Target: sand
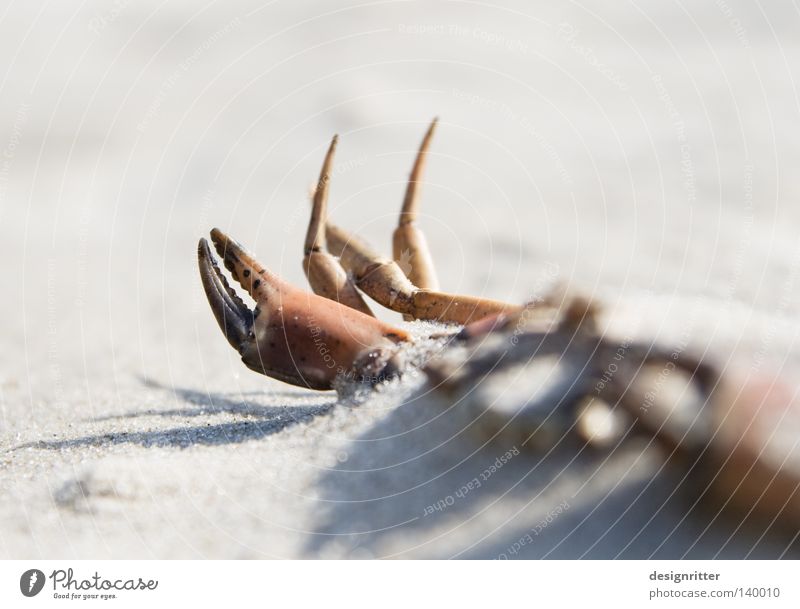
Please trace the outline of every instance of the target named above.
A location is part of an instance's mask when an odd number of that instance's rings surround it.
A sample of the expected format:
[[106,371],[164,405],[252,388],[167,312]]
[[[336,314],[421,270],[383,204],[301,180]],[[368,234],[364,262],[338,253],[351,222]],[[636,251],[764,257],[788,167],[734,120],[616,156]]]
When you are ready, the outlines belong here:
[[[195,256],[197,240],[217,225],[252,249],[263,263],[295,284],[306,285],[300,265],[309,194],[331,134],[341,135],[329,206],[332,217],[386,251],[415,150],[432,116],[442,118],[426,177],[423,222],[444,289],[523,302],[557,279],[602,301],[620,328],[644,340],[689,344],[723,368],[776,376],[796,392],[798,317],[798,117],[799,16],[791,7],[730,1],[689,7],[648,0],[631,5],[510,2],[501,7],[471,3],[280,3],[94,2],[8,5],[0,22],[0,203],[3,349],[0,355],[0,558],[274,558],[301,557],[562,558],[799,557],[790,537],[692,509],[692,492],[645,439],[631,439],[606,454],[578,453],[564,442],[549,453],[522,451],[509,439],[488,443],[471,429],[471,416],[430,395],[413,369],[400,382],[358,399],[301,390],[247,371],[219,332],[201,291]],[[510,451],[512,456],[476,488],[460,490]]]

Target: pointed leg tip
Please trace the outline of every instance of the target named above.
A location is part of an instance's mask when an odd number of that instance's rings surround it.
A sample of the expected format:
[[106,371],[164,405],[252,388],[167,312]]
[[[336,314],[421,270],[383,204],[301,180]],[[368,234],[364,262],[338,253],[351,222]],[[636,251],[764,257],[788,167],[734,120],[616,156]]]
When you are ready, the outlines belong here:
[[409,178],[399,220],[399,225],[409,224],[415,221],[418,212],[420,184],[425,167],[430,146],[439,118],[435,116],[424,136],[417,153]]
[[314,251],[318,251],[325,248],[325,233],[327,218],[327,202],[330,185],[331,170],[338,140],[338,134],[334,134],[324,160],[320,175],[312,196],[312,208],[304,246],[305,256]]
[[439,117],[437,116],[432,119],[424,138],[423,143],[421,147],[422,151],[426,150],[436,130],[439,121]]
[[339,136],[338,134],[334,134],[330,142],[325,158],[323,165],[323,169],[322,173],[325,174],[329,172],[332,161],[337,147]]

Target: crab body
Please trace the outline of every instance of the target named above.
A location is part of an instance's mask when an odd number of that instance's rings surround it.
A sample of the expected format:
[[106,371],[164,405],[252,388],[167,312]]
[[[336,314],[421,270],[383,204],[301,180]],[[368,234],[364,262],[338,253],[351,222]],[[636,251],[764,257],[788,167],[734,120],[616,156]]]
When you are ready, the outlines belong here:
[[[412,170],[393,243],[395,260],[383,257],[364,242],[326,219],[331,167],[338,139],[334,137],[326,156],[315,193],[304,248],[303,267],[314,294],[291,285],[258,263],[245,249],[218,229],[211,230],[211,240],[230,275],[256,303],[251,310],[228,284],[204,238],[198,248],[200,274],[209,303],[223,333],[250,369],[288,383],[318,390],[332,389],[341,377],[374,385],[400,374],[404,368],[401,347],[414,339],[406,330],[376,319],[360,293],[410,319],[432,320],[461,327],[447,336],[447,347],[423,368],[431,388],[449,401],[472,409],[495,429],[512,429],[534,447],[572,435],[598,448],[621,439],[626,428],[653,437],[717,496],[740,508],[800,529],[800,452],[793,434],[776,437],[775,430],[791,420],[793,431],[799,428],[797,403],[779,400],[769,411],[781,417],[765,417],[751,388],[723,377],[716,367],[678,350],[657,347],[647,342],[617,341],[597,328],[598,304],[556,289],[549,297],[528,305],[514,305],[488,299],[441,292],[424,236],[416,225],[421,180],[436,120],[424,138]],[[666,369],[672,385],[665,391],[658,381]],[[402,268],[396,261],[409,256],[413,265]]]

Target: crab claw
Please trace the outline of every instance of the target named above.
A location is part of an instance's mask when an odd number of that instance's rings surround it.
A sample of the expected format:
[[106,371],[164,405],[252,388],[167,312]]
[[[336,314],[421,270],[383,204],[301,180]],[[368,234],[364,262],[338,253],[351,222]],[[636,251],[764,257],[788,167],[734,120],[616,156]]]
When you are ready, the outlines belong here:
[[223,333],[231,346],[238,350],[245,343],[253,324],[253,314],[230,286],[224,276],[220,271],[205,239],[201,239],[198,246],[198,260],[202,284],[214,315]]
[[211,230],[211,240],[226,269],[257,304],[252,312],[229,285],[217,265],[206,240],[202,238],[197,249],[201,279],[212,310],[227,340],[240,354],[245,365],[257,372],[295,385],[318,389],[331,389],[338,375],[373,384],[395,375],[400,368],[397,344],[410,338],[406,332],[339,303],[294,287],[268,271],[237,243],[218,229]]

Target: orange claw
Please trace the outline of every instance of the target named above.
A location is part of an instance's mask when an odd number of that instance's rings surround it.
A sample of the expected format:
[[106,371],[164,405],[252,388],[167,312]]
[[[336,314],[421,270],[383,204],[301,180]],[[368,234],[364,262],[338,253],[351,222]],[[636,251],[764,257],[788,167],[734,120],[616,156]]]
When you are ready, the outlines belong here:
[[406,332],[339,303],[294,287],[268,271],[237,243],[218,229],[212,229],[211,240],[226,268],[240,285],[256,302],[255,309],[251,311],[229,285],[220,271],[205,239],[201,239],[198,248],[198,260],[202,282],[213,312],[228,341],[240,354],[244,363],[253,370],[288,383],[320,390],[331,389],[337,376],[343,375],[372,383],[394,376],[399,369],[397,344],[410,338]]

